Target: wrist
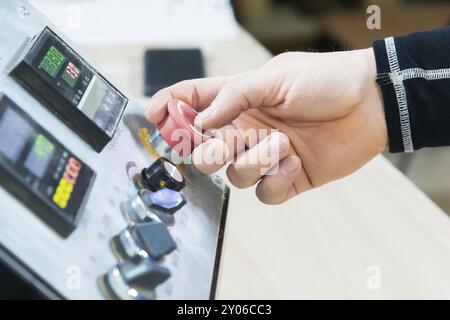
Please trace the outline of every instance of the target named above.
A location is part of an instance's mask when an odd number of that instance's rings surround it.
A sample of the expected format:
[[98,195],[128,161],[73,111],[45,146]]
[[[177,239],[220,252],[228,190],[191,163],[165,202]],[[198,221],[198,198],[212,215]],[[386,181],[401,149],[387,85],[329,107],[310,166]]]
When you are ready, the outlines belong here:
[[372,47],[360,50],[363,57],[363,64],[362,68],[363,72],[363,84],[361,93],[361,100],[365,106],[369,109],[369,113],[370,117],[369,121],[373,122],[376,129],[374,133],[374,139],[376,139],[376,145],[378,148],[378,152],[385,150],[388,146],[388,137],[384,106],[381,91],[376,81],[377,71],[375,55]]

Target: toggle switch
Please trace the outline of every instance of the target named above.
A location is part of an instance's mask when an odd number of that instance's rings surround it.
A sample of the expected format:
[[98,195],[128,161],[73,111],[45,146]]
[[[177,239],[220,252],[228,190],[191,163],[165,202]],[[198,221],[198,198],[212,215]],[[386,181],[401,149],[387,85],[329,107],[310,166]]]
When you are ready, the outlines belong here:
[[167,280],[171,276],[169,269],[159,265],[158,263],[149,259],[141,259],[137,262],[131,261],[126,261],[117,265],[104,275],[103,281],[109,293],[116,299],[129,300],[152,300],[156,298],[155,288]]
[[173,214],[184,206],[186,201],[180,193],[176,191],[168,189],[161,189],[156,192],[152,192],[143,188],[134,196],[122,205],[122,212],[127,218],[129,220],[135,223],[139,223],[153,220],[162,222],[166,224],[172,224],[174,220]]
[[154,162],[149,167],[142,170],[141,175],[143,186],[154,192],[159,190],[165,188],[171,189],[177,191],[181,190],[185,185],[185,180],[182,174],[175,165],[165,158],[161,157]]
[[132,260],[151,257],[155,259],[159,259],[175,250],[177,246],[167,228],[163,223],[156,221],[151,221],[149,222],[141,223],[132,225],[113,238],[114,247],[121,257]]

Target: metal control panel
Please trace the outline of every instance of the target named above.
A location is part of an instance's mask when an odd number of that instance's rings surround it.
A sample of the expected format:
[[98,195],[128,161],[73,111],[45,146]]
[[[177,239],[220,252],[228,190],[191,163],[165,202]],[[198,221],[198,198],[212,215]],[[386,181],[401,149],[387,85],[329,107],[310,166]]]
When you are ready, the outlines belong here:
[[10,74],[19,83],[83,139],[96,151],[100,152],[112,138],[116,130],[127,103],[128,99],[89,64],[59,36],[46,26],[41,33],[33,38],[23,50],[24,56],[20,55],[19,61]]
[[38,294],[48,298],[79,299],[205,299],[214,298],[228,201],[228,189],[219,177],[204,175],[188,164],[176,164],[170,156],[170,148],[155,137],[156,128],[147,122],[141,106],[102,72],[99,67],[25,0],[5,0],[0,3],[0,264]]

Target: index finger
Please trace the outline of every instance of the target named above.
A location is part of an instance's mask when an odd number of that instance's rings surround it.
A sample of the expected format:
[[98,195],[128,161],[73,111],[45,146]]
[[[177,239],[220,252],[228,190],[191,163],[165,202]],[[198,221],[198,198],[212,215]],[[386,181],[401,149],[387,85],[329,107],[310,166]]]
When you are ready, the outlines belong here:
[[205,78],[182,81],[169,87],[163,89],[159,91],[152,97],[150,102],[147,106],[145,111],[147,119],[151,122],[156,124],[162,121],[166,115],[167,111],[167,103],[172,99],[176,98],[181,100],[192,106],[196,111],[201,111],[208,107],[215,98],[222,87],[231,77],[212,77],[210,78]]

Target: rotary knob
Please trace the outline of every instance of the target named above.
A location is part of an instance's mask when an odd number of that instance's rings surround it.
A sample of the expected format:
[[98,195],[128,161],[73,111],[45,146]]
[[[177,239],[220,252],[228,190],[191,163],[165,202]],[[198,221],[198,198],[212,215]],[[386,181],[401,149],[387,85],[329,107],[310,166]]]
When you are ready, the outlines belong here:
[[131,261],[126,261],[118,264],[103,276],[103,282],[109,294],[116,299],[127,300],[152,300],[156,298],[155,289],[169,278],[171,274],[168,269],[149,259],[142,259],[137,262]]
[[150,221],[143,223],[133,224],[113,238],[113,246],[121,257],[131,260],[136,260],[140,258],[148,258],[149,256],[155,259],[160,259],[175,250],[177,246],[169,232],[165,224],[158,221]]
[[185,185],[185,180],[182,174],[179,170],[175,165],[165,158],[162,157],[158,159],[147,168],[143,169],[141,173],[142,182],[143,186],[154,192],[164,188],[173,189],[171,190],[180,191]]

